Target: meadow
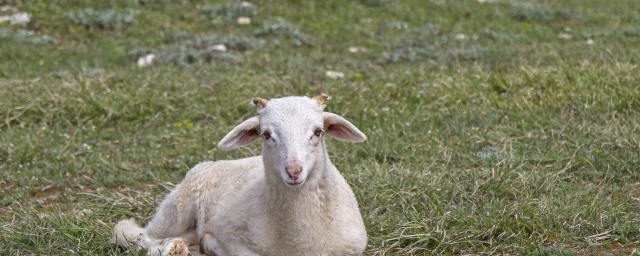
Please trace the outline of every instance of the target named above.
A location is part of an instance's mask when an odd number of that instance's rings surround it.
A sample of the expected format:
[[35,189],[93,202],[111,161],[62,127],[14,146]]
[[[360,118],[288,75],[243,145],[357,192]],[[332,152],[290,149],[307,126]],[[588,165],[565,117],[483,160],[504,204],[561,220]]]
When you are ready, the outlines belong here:
[[[268,0],[251,2],[190,0],[34,1],[0,1],[0,16],[23,11],[31,15],[28,24],[0,23],[0,255],[146,255],[143,251],[120,249],[108,244],[113,225],[120,219],[133,217],[143,224],[150,219],[158,203],[198,162],[258,155],[260,142],[237,151],[220,151],[215,145],[232,127],[257,113],[249,103],[252,97],[272,98],[293,95],[314,96],[324,91],[333,97],[326,109],[346,117],[370,138],[362,145],[327,140],[330,156],[356,193],[369,236],[367,255],[640,255],[640,6],[636,0],[454,0],[325,0]],[[152,53],[155,57],[151,65],[139,67],[136,61]]]

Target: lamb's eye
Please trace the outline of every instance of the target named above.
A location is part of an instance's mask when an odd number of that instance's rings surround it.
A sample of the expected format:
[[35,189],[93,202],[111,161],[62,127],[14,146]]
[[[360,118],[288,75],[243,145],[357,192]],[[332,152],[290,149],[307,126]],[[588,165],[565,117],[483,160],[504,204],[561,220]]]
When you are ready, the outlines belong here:
[[262,135],[265,140],[267,140],[271,139],[271,136],[269,132],[265,131],[261,133],[263,134]]
[[314,136],[318,137],[322,134],[323,130],[319,128],[317,128],[314,132]]

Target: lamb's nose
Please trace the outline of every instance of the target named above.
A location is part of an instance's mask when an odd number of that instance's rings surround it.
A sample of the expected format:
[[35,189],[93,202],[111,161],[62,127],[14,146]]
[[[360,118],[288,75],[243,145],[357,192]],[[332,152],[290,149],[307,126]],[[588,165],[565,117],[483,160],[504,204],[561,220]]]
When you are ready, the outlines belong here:
[[288,166],[290,167],[286,167],[286,170],[288,177],[295,181],[297,180],[299,176],[302,171],[302,167],[300,166]]

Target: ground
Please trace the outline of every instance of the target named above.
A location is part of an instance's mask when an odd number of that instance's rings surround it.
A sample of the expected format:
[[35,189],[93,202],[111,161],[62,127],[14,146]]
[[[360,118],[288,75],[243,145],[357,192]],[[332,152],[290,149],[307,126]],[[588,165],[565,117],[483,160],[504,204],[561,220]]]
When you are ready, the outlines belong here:
[[265,98],[293,95],[316,95],[324,91],[333,96],[326,109],[340,114],[358,126],[370,139],[363,145],[328,140],[330,155],[356,193],[369,235],[367,255],[494,254],[537,255],[630,255],[640,248],[640,6],[633,0],[508,1],[504,0],[415,0],[239,1],[166,0],[106,1],[75,0],[60,2],[44,1],[2,1],[0,17],[28,12],[30,20],[25,24],[0,18],[0,251],[7,255],[94,255],[145,254],[108,245],[112,225],[120,219],[132,217],[145,224],[164,195],[198,162],[258,155],[260,143],[229,153],[214,146],[233,126],[256,113],[249,103],[253,96]]

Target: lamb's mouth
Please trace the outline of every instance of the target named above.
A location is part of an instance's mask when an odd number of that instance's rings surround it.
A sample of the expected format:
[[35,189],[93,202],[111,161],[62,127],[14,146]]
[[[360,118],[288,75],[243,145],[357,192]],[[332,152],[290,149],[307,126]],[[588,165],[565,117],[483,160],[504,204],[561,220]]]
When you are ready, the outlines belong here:
[[286,184],[292,186],[297,186],[303,183],[304,182],[300,180],[298,181],[285,181]]

